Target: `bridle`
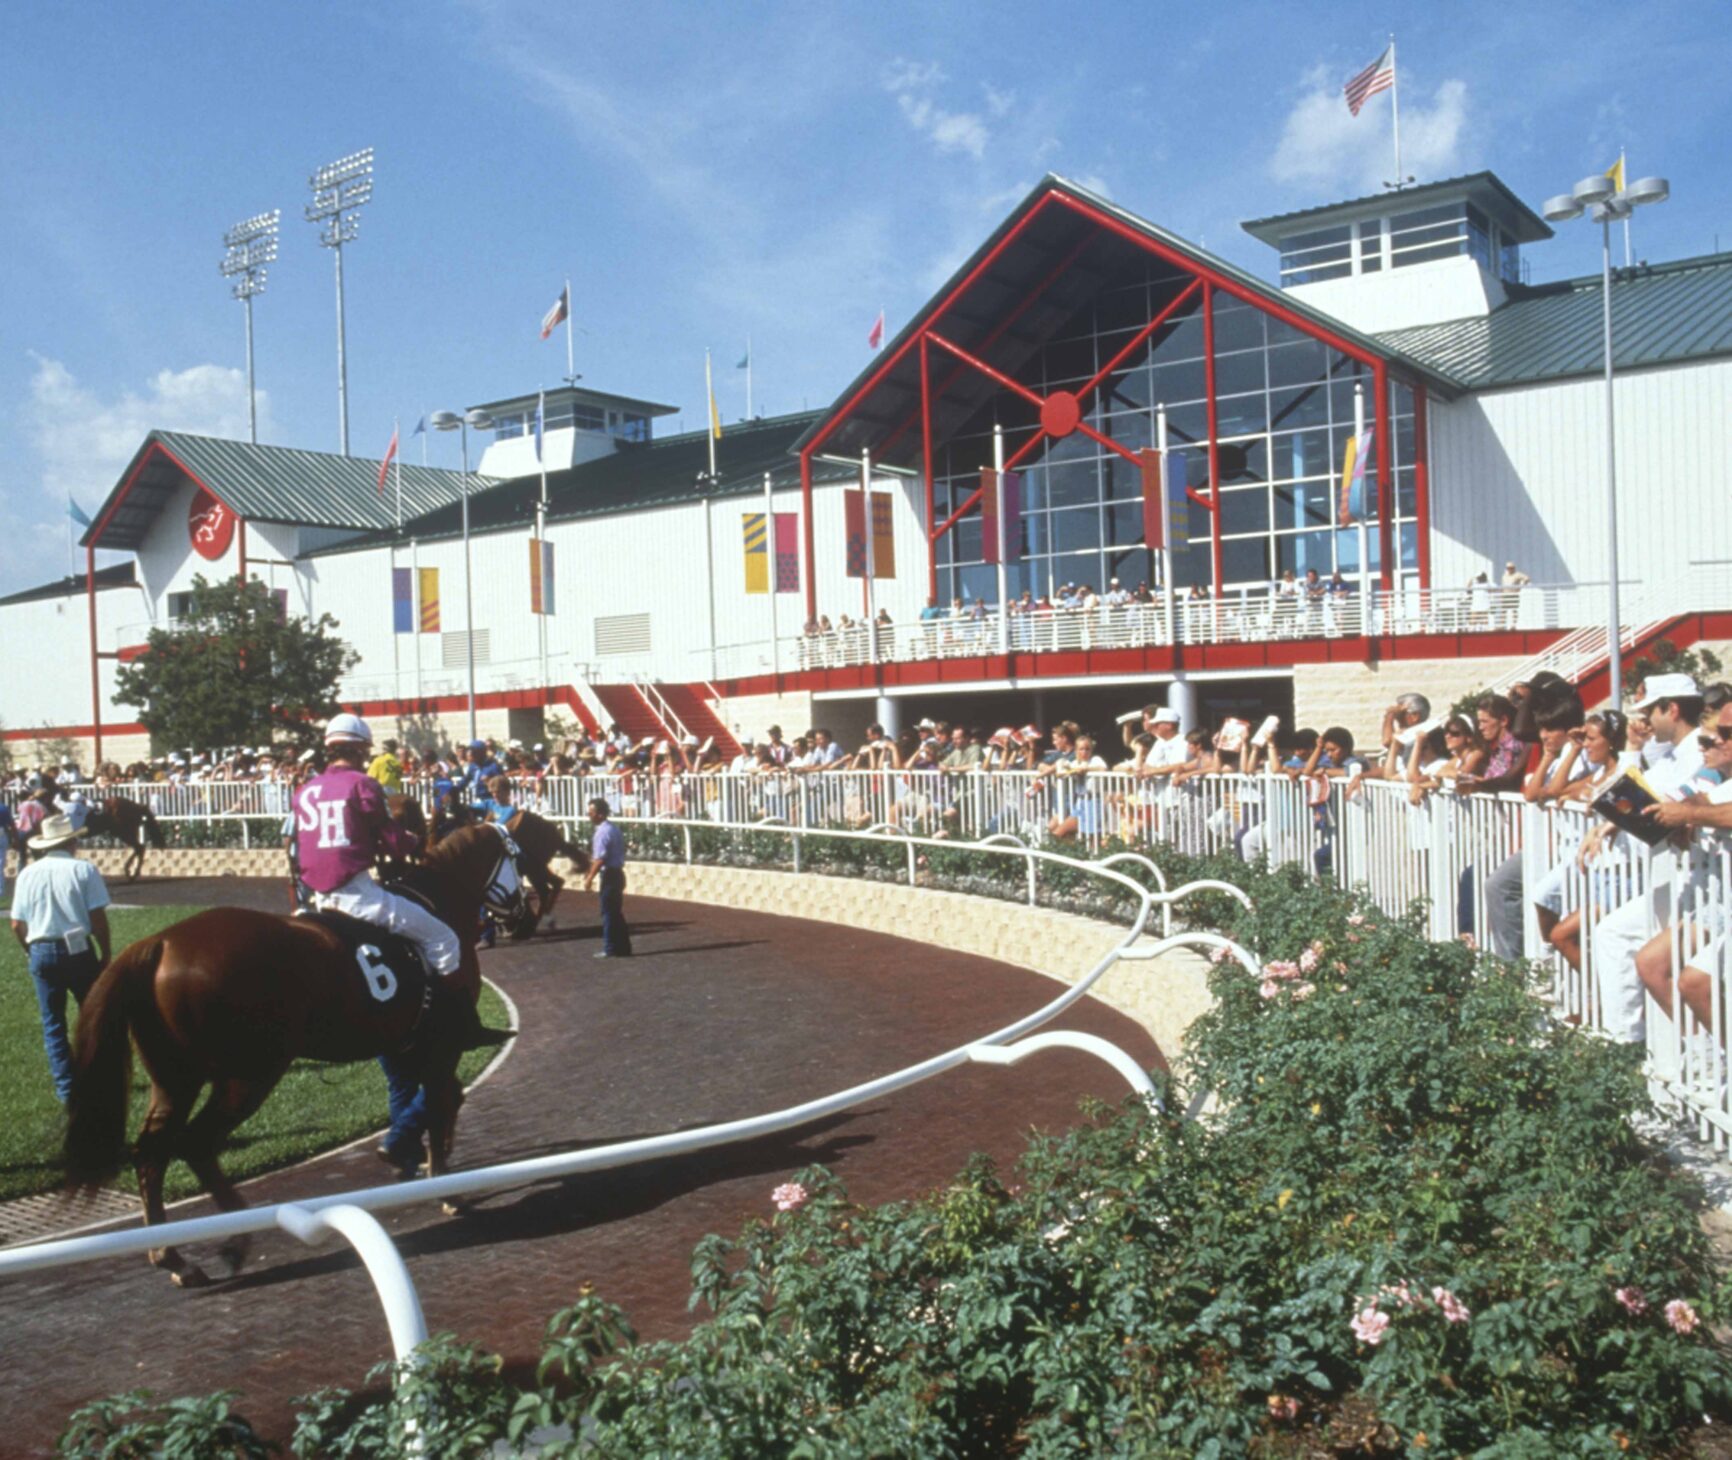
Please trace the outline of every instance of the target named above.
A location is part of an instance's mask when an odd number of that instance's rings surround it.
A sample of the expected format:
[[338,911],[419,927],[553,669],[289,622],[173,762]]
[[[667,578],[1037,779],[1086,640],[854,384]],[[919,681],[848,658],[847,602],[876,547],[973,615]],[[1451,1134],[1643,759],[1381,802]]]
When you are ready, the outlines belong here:
[[482,892],[482,906],[488,918],[510,934],[522,925],[525,918],[534,915],[526,893],[526,882],[519,864],[521,849],[502,823],[490,822],[483,824],[500,838],[501,848],[493,870]]

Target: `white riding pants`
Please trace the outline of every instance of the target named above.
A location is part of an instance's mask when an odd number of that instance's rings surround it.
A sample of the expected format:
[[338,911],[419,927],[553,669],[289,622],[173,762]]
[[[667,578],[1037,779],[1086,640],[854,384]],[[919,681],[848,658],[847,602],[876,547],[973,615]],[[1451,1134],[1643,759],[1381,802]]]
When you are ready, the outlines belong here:
[[418,946],[432,973],[443,976],[457,972],[461,958],[461,943],[449,927],[418,904],[384,889],[364,870],[331,892],[312,894],[314,908],[341,912],[405,937]]

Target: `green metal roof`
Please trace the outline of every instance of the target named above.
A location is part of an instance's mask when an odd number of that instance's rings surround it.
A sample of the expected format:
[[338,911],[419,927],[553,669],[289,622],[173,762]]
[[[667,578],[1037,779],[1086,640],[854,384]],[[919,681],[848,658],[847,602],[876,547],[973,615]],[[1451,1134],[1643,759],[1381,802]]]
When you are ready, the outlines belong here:
[[[358,530],[383,527],[396,521],[397,470],[395,466],[382,494],[377,488],[379,461],[298,449],[249,443],[169,431],[152,431],[97,512],[82,541],[111,549],[137,549],[170,495],[189,479],[203,485],[245,520]],[[459,499],[462,473],[403,463],[400,473],[405,516],[416,515]]]
[[[619,442],[611,454],[571,468],[548,472],[549,523],[681,504],[704,496],[698,477],[708,471],[708,431],[701,430],[641,443]],[[817,413],[803,412],[727,426],[716,448],[719,482],[711,498],[761,497],[765,472],[778,490],[799,484],[799,464],[789,453],[793,444],[817,418]],[[471,534],[518,529],[533,524],[541,483],[537,475],[493,483],[470,499]],[[318,550],[312,557],[362,550],[396,539],[440,540],[461,534],[461,505],[456,503],[405,521],[401,534],[388,528]],[[825,462],[814,462],[815,483],[857,477],[857,464]]]
[[[1535,286],[1508,285],[1508,301],[1489,315],[1389,332],[1379,337],[1387,346],[1424,360],[1474,390],[1598,373],[1604,368],[1602,276],[1596,275]],[[1614,271],[1612,289],[1614,364],[1619,368],[1659,365],[1732,353],[1732,252]]]

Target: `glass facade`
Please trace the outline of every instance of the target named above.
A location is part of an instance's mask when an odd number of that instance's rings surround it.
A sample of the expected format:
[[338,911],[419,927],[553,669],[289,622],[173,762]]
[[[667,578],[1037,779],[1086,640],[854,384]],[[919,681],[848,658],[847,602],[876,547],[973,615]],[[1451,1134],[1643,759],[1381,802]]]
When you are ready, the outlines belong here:
[[1387,216],[1299,233],[1281,239],[1281,283],[1285,287],[1415,265],[1466,254],[1474,258],[1482,268],[1507,282],[1520,282],[1519,245],[1477,206],[1461,199]]
[[[1363,387],[1365,424],[1375,421],[1371,370],[1252,306],[1217,291],[1213,296],[1217,462],[1221,489],[1222,585],[1225,591],[1266,589],[1284,570],[1359,573],[1359,529],[1333,525],[1341,461],[1355,422],[1355,388]],[[1158,585],[1158,556],[1144,546],[1139,467],[1080,433],[1045,442],[1023,463],[1023,560],[1006,570],[1010,593],[1051,593],[1067,583],[1104,590],[1115,576],[1125,589]],[[1085,422],[1133,452],[1155,444],[1158,407],[1165,405],[1169,449],[1183,450],[1189,485],[1206,496],[1209,483],[1207,375],[1200,290],[1191,302],[1082,403]],[[1077,391],[1192,280],[1151,259],[1140,281],[1103,292],[1013,373],[1042,397],[1060,389]],[[1027,440],[1037,413],[1026,402],[1001,391],[986,409],[934,453],[936,521],[944,522],[980,485],[980,470],[993,460],[992,425],[1004,426],[1007,457]],[[1391,382],[1392,492],[1399,575],[1415,572],[1418,558],[1412,391]],[[996,568],[983,562],[979,513],[973,510],[935,544],[942,597],[996,601]],[[1190,505],[1190,547],[1174,555],[1174,587],[1212,584],[1209,512]],[[1371,571],[1381,569],[1375,515],[1367,536]],[[1370,507],[1376,509],[1375,466],[1371,467]]]

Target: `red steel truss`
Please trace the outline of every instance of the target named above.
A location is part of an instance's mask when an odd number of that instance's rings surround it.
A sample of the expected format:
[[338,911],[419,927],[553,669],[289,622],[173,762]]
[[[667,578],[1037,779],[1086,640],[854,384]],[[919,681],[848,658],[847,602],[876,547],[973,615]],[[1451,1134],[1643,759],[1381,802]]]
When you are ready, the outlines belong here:
[[[1222,578],[1213,295],[1221,290],[1368,367],[1372,370],[1381,587],[1393,586],[1394,542],[1388,363],[1374,353],[1225,274],[1132,227],[1087,202],[1055,190],[1042,197],[945,296],[925,312],[923,322],[894,349],[800,451],[807,616],[816,617],[817,598],[811,462],[829,436],[910,352],[917,352],[921,403],[883,438],[875,454],[880,457],[920,420],[929,595],[938,595],[935,544],[982,501],[978,487],[940,523],[936,523],[932,403],[968,370],[975,370],[1037,409],[1040,423],[1005,461],[1007,471],[1021,465],[1041,444],[1079,432],[1134,464],[1138,454],[1086,423],[1084,403],[1176,313],[1199,295],[1203,328],[1208,447],[1207,493],[1188,488],[1188,496],[1210,514],[1211,576],[1218,595]],[[981,356],[1069,268],[1102,231],[1121,238],[1186,274],[1191,280],[1096,375],[1075,391],[1056,390],[1044,396],[987,363]],[[948,309],[969,290],[1042,214],[1053,207],[1071,211],[1094,225],[1005,315],[974,350],[965,349],[940,332]],[[1426,395],[1415,382],[1416,502],[1421,586],[1430,586],[1429,487],[1426,459]],[[941,380],[934,381],[930,352],[936,347],[954,362]]]

